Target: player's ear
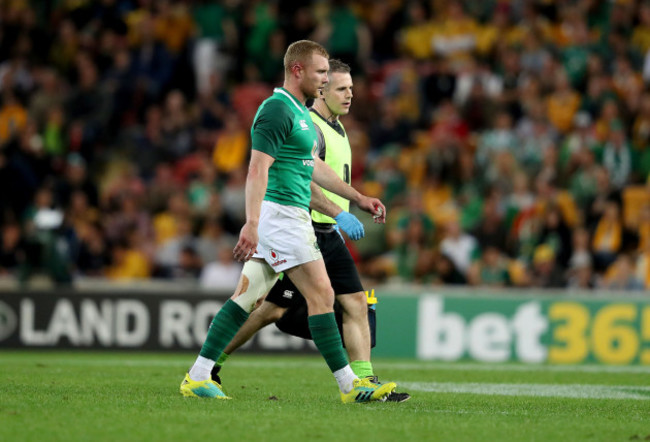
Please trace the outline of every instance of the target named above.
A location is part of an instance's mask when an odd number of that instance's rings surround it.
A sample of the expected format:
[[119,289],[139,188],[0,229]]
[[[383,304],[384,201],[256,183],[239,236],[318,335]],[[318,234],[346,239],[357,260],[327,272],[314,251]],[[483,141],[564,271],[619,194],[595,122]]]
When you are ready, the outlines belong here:
[[298,76],[302,67],[300,64],[301,63],[296,63],[291,67],[291,71],[294,75]]

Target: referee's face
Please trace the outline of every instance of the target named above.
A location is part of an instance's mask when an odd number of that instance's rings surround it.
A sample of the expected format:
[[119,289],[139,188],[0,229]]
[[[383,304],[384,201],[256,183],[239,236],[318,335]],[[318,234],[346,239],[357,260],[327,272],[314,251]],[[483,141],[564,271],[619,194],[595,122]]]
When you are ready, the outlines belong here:
[[351,102],[353,95],[352,90],[353,84],[351,74],[342,72],[334,72],[330,74],[330,81],[324,90],[323,98],[331,111],[335,116],[347,115],[350,110]]
[[320,92],[329,81],[328,77],[329,63],[327,58],[317,54],[312,54],[312,59],[311,63],[307,64],[303,69],[300,85],[301,89],[306,98],[316,98],[320,96]]

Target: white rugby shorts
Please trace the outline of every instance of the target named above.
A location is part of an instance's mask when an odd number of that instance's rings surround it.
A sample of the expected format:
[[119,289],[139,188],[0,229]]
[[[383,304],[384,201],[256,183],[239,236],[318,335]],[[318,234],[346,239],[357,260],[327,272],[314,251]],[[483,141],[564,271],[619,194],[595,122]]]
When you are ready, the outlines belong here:
[[284,205],[264,200],[262,204],[258,229],[259,240],[256,253],[253,257],[263,259],[278,273],[299,265],[322,258],[308,211],[299,207]]

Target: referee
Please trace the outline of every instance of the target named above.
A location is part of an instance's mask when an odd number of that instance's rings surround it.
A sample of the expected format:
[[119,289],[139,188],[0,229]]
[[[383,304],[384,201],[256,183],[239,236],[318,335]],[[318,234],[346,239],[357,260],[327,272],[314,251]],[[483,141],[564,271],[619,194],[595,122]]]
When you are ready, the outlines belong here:
[[[370,360],[371,346],[371,328],[369,324],[367,300],[355,264],[338,230],[338,226],[356,240],[363,236],[363,230],[358,228],[359,222],[349,211],[349,200],[320,188],[312,183],[312,220],[317,240],[336,299],[337,320],[350,361],[350,366],[359,378],[368,377],[377,382]],[[329,62],[329,81],[309,111],[318,136],[318,156],[336,172],[342,180],[351,184],[351,150],[348,137],[339,117],[349,113],[352,96],[352,79],[349,65],[333,58]],[[288,277],[281,277],[258,308],[254,310],[216,362],[212,377],[219,382],[218,372],[230,354],[246,342],[261,328],[273,322],[284,332],[311,340],[307,318],[307,305],[304,298]],[[402,402],[410,398],[410,394],[393,392],[386,400],[396,402]],[[339,213],[333,218],[320,212]]]

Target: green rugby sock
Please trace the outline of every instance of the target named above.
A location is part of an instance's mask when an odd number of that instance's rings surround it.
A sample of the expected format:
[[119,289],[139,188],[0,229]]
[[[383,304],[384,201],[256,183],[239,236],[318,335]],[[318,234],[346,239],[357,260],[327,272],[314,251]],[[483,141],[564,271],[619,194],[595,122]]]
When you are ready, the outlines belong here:
[[309,328],[314,342],[319,351],[324,358],[331,371],[334,372],[347,366],[348,362],[343,349],[340,335],[334,313],[325,313],[327,314],[312,315],[308,317]]
[[350,362],[350,366],[359,379],[365,377],[374,376],[372,365],[370,361],[355,360],[355,361]]
[[232,339],[247,319],[249,314],[233,301],[230,298],[219,311],[212,321],[206,338],[200,352],[200,356],[215,361],[221,354],[227,345]]

